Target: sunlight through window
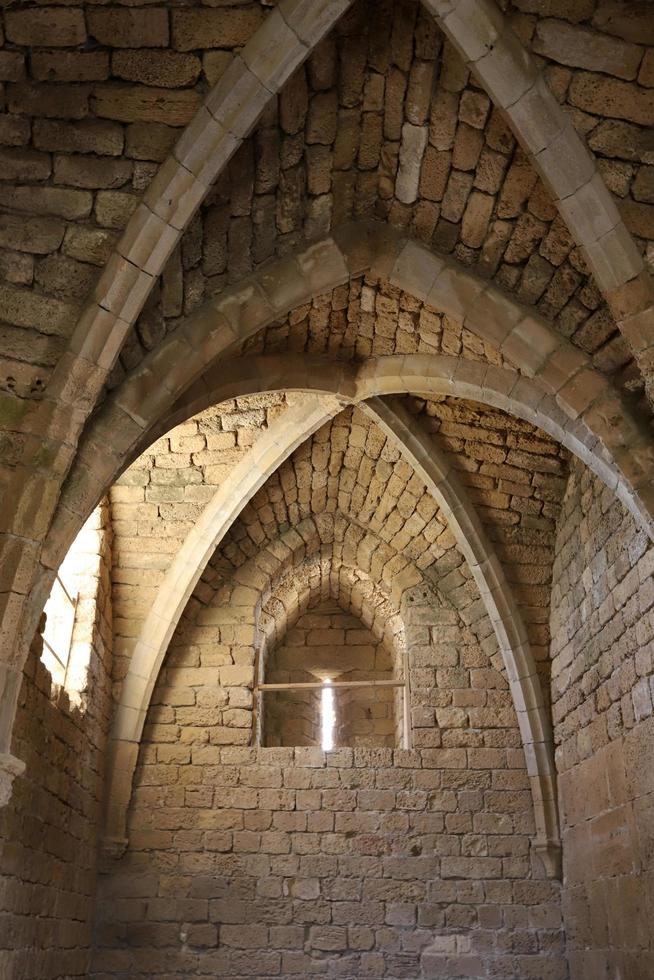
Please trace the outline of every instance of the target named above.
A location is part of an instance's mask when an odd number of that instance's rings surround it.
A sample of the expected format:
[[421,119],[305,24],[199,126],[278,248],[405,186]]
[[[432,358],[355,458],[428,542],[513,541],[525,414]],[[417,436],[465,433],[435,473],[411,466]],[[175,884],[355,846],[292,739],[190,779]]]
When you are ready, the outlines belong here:
[[323,750],[328,751],[334,749],[334,733],[335,721],[334,694],[330,679],[326,679],[321,694],[321,744]]

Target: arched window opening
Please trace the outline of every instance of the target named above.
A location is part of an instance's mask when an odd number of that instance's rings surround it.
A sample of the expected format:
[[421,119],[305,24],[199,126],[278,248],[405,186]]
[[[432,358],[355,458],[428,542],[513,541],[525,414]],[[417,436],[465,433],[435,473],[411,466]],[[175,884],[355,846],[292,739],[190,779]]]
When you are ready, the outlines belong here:
[[341,747],[401,747],[406,739],[404,680],[395,669],[393,653],[353,615],[345,612],[334,601],[328,600],[301,616],[279,644],[268,653],[264,682],[259,685],[263,721],[262,744],[269,746],[314,746],[329,750]]

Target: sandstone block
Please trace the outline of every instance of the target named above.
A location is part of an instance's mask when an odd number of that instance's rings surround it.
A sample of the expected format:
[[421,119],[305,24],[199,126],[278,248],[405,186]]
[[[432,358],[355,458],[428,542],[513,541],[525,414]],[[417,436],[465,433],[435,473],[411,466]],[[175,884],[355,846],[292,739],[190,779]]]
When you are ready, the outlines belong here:
[[642,48],[600,33],[554,20],[539,20],[532,48],[538,53],[559,63],[616,76],[625,79],[635,79],[642,56]]
[[138,160],[150,160],[158,162],[163,162],[169,154],[178,135],[175,128],[159,123],[141,123],[127,126],[125,154]]
[[[196,49],[219,48],[231,48],[245,45],[261,23],[263,18],[263,11],[256,7],[241,9],[235,7],[216,9],[181,9],[172,11],[172,45],[179,51],[190,51]],[[129,46],[141,46],[137,44]]]
[[88,262],[96,266],[103,266],[108,259],[117,241],[117,235],[112,231],[72,225],[67,228],[62,248],[64,254],[84,262]]
[[122,154],[123,144],[123,128],[117,124],[98,120],[86,120],[76,123],[38,119],[34,121],[33,140],[35,147],[42,150],[84,153],[96,153],[104,155],[116,156]]
[[124,50],[115,52],[112,57],[112,72],[117,77],[155,87],[175,88],[192,85],[196,82],[201,70],[201,62],[197,56],[173,51]]
[[103,118],[127,122],[162,123],[173,126],[184,126],[190,122],[201,103],[201,96],[193,90],[170,91],[166,89],[141,86],[106,85],[96,87],[93,92],[91,103],[97,115]]
[[648,89],[600,74],[588,72],[579,72],[572,80],[569,97],[571,104],[585,111],[637,123],[644,126],[654,125],[654,92]]
[[31,116],[67,119],[82,119],[89,115],[89,87],[83,85],[63,84],[52,86],[35,83],[24,82],[9,84],[7,104],[10,112]]
[[56,250],[62,242],[65,228],[64,222],[53,218],[24,217],[10,214],[0,214],[0,246],[9,247],[24,252],[32,252],[36,254],[47,254]]
[[108,228],[123,229],[138,205],[139,199],[137,195],[116,191],[101,191],[96,195],[95,208],[95,213],[98,223]]
[[132,165],[128,162],[123,160],[105,159],[80,155],[71,154],[56,157],[54,165],[54,182],[75,187],[91,189],[98,188],[113,188],[122,186],[131,179]]
[[467,245],[473,248],[479,248],[484,242],[494,204],[494,198],[473,189],[469,197],[462,220],[461,233],[461,239]]
[[29,120],[16,115],[4,113],[0,113],[0,144],[5,145],[24,145],[29,142],[30,130],[30,124]]
[[88,217],[91,211],[93,200],[92,195],[87,192],[64,188],[25,186],[0,185],[0,204],[10,207],[15,210],[31,212],[37,214],[53,215],[72,220]]
[[20,52],[10,51],[0,51],[0,81],[18,81],[23,77],[25,72],[24,65],[24,57]]
[[0,171],[3,180],[14,180],[37,181],[48,179],[51,168],[50,158],[48,154],[22,149],[6,149],[0,148]]
[[76,305],[13,287],[0,285],[0,316],[6,321],[20,327],[33,327],[46,333],[69,337],[76,322],[79,310]]
[[5,16],[5,30],[7,39],[13,43],[33,47],[57,47],[76,46],[84,43],[87,37],[83,11],[79,9],[65,8],[61,9],[47,8],[36,8],[38,9],[7,10]]
[[56,51],[34,51],[31,55],[31,73],[33,78],[38,81],[52,81],[73,82],[96,81],[106,80],[110,75],[109,53],[101,51],[78,52]]
[[123,8],[119,7],[95,8],[87,10],[87,23],[90,34],[102,44],[112,47],[124,48],[151,47],[164,47],[169,43],[168,14],[166,9],[149,6],[142,8]]
[[654,26],[651,19],[651,10],[647,2],[634,2],[624,3],[619,0],[604,0],[598,6],[592,19],[593,24],[601,31],[638,44],[654,45]]

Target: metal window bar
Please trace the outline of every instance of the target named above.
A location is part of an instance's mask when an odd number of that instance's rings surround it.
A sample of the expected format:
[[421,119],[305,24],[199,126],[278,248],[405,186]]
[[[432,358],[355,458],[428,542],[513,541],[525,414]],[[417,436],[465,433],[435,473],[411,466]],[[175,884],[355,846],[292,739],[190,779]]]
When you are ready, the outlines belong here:
[[[375,680],[367,681],[332,681],[329,686],[333,688],[364,688],[387,687],[405,687],[405,681],[389,680]],[[267,683],[259,684],[256,689],[260,691],[271,690],[321,689],[326,686],[323,682],[289,682],[287,683]]]
[[58,653],[44,635],[42,637],[43,643],[64,671],[64,675],[61,686],[66,687],[68,669],[70,661],[70,654],[74,629],[76,611],[79,595],[71,596],[58,572],[56,573],[55,580],[61,588],[73,611],[73,627],[68,638],[67,649],[63,654],[65,661]]

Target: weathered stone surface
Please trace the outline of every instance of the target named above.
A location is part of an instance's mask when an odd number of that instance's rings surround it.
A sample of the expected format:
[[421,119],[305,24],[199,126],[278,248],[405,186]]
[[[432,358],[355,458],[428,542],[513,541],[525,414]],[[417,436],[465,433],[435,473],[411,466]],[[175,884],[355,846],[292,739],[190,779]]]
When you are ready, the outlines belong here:
[[76,153],[96,153],[104,155],[119,156],[123,149],[124,139],[122,127],[114,123],[98,120],[87,120],[74,124],[36,119],[33,128],[33,143],[38,149],[52,151],[62,151]]
[[230,48],[243,45],[248,41],[262,21],[262,11],[256,7],[250,7],[246,9],[231,8],[223,9],[193,9],[172,11],[172,44],[178,51],[190,51],[195,49],[218,48]]
[[78,52],[58,51],[36,51],[31,54],[31,76],[38,81],[52,81],[75,82],[98,81],[106,80],[110,75],[109,53],[101,51]]
[[25,75],[24,65],[24,57],[20,52],[8,51],[0,51],[0,81],[18,81]]
[[621,119],[644,125],[654,125],[654,94],[649,89],[637,87],[624,82],[594,73],[581,72],[573,78],[570,90],[570,100],[572,104],[586,111]]
[[3,145],[24,145],[28,143],[30,134],[30,124],[28,120],[19,116],[3,113],[0,116],[0,140]]
[[89,98],[90,90],[88,86],[69,84],[60,84],[55,87],[48,86],[41,83],[22,82],[8,85],[7,106],[10,112],[31,116],[74,120],[83,119],[89,115]]
[[87,192],[65,188],[0,185],[0,202],[3,206],[30,213],[52,215],[70,219],[89,217],[93,201],[92,195]]
[[105,159],[87,156],[70,155],[56,156],[54,162],[54,182],[74,187],[87,188],[113,188],[122,186],[130,180],[132,172],[132,165],[127,161],[112,159]]
[[406,204],[411,203],[417,199],[422,161],[427,143],[428,135],[427,128],[423,126],[416,126],[406,122],[402,129],[402,137],[399,154],[399,164],[395,188],[397,199]]
[[34,327],[48,334],[69,336],[77,319],[78,309],[75,305],[10,286],[0,286],[0,317],[8,323],[21,327]]
[[601,0],[593,15],[593,24],[600,30],[636,43],[650,45],[654,44],[654,27],[651,20],[651,9],[646,0],[627,0],[623,2],[616,0]]
[[587,29],[552,20],[545,20],[538,23],[533,44],[534,51],[559,63],[616,76],[625,79],[636,79],[642,56],[642,48]]
[[0,217],[0,243],[3,247],[7,247],[37,254],[46,254],[57,250],[63,239],[65,227],[64,222],[53,218],[45,218],[27,217],[3,213]]
[[0,172],[5,180],[43,181],[50,176],[51,168],[50,158],[48,154],[36,152],[31,150],[13,149],[0,149]]
[[61,10],[50,8],[6,10],[4,23],[7,39],[16,44],[30,46],[76,46],[85,42],[86,34],[84,14],[81,9],[66,8]]
[[200,60],[194,55],[168,51],[125,50],[115,52],[112,57],[112,73],[117,77],[151,86],[162,86],[168,88],[182,87],[194,84],[199,76],[201,68]]
[[148,123],[162,123],[173,126],[183,126],[190,122],[201,103],[200,95],[192,90],[183,90],[172,92],[165,89],[142,86],[112,86],[98,86],[94,90],[91,100],[95,113],[100,117],[125,122],[142,121]]
[[62,247],[63,252],[72,258],[98,266],[102,266],[108,259],[117,240],[117,233],[102,229],[97,229],[71,225],[66,230],[65,238]]
[[89,9],[87,13],[88,30],[93,37],[102,44],[119,48],[154,47],[164,47],[169,43],[168,12],[162,8],[149,6],[142,8],[126,8],[118,7]]

